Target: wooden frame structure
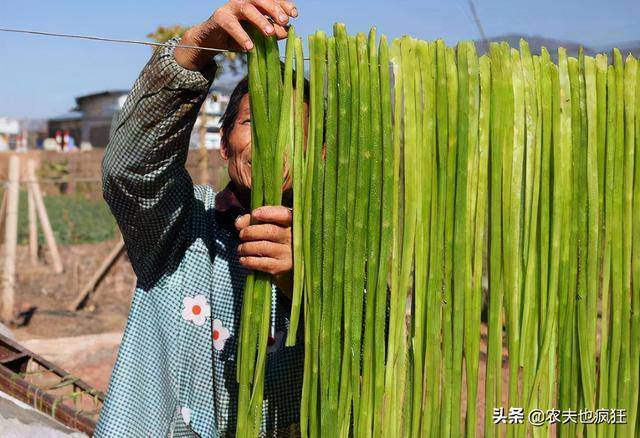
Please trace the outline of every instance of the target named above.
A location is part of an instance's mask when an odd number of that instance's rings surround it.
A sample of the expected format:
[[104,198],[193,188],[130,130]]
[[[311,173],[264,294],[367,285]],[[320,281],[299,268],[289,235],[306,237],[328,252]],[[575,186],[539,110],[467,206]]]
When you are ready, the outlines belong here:
[[104,400],[104,394],[78,378],[59,368],[55,365],[38,355],[26,349],[16,342],[0,334],[0,390],[32,406],[36,409],[52,417],[69,427],[86,433],[91,436],[95,428]]

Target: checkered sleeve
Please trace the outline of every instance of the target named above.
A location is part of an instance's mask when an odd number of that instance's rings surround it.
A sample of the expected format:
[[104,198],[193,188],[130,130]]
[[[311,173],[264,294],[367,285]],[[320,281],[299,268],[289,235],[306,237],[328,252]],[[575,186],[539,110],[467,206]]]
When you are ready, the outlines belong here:
[[204,73],[184,69],[175,61],[173,53],[178,40],[174,38],[168,46],[157,50],[140,75],[115,123],[102,163],[104,197],[116,219],[123,235],[131,262],[142,287],[153,285],[170,264],[178,260],[186,244],[188,224],[194,201],[193,183],[185,167],[191,132],[201,106],[207,94],[215,74],[215,67]]

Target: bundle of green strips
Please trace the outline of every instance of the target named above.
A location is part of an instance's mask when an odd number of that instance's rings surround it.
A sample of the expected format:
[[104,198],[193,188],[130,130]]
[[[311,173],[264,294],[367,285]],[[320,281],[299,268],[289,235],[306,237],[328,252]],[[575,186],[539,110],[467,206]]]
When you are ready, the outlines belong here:
[[[320,31],[309,38],[310,103],[307,120],[300,85],[292,93],[294,56],[296,65],[295,84],[303,83],[302,42],[290,34],[283,77],[276,42],[259,37],[249,60],[253,130],[253,206],[279,202],[284,159],[292,164],[294,187],[294,292],[288,345],[294,343],[298,325],[304,323],[305,364],[300,423],[302,436],[422,437],[497,436],[637,436],[640,377],[640,77],[637,60],[614,49],[610,61],[606,55],[570,57],[560,48],[556,64],[545,49],[534,55],[523,40],[518,51],[505,44],[492,44],[488,53],[479,57],[472,42],[461,42],[455,47],[403,37],[390,45],[374,31],[351,37],[339,23],[330,38]],[[240,387],[238,436],[257,436],[260,427],[263,377],[270,306],[268,277],[256,273],[247,280],[238,363]],[[529,413],[540,411],[547,416],[533,425]]]

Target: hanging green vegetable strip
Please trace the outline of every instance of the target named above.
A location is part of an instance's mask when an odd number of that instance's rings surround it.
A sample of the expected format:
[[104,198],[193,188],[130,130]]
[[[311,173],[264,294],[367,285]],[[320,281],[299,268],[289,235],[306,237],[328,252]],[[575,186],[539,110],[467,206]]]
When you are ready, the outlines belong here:
[[[607,125],[606,121],[607,99],[606,91],[608,58],[606,54],[597,54],[595,58],[596,60],[596,78],[597,110],[597,152],[599,191],[600,197],[599,202],[600,222],[602,227],[604,227],[605,214],[606,186],[605,180],[606,158],[605,148],[606,146],[606,131]],[[604,255],[605,233],[601,231],[599,244],[600,260],[602,264]]]
[[[255,164],[252,170],[253,174],[252,207],[263,205],[278,205],[281,200],[281,192],[284,170],[284,156],[291,141],[292,81],[292,66],[294,31],[290,29],[285,68],[285,82],[284,93],[280,69],[279,54],[275,38],[264,38],[258,31],[253,32],[257,47],[250,54],[250,91],[252,118],[256,122],[252,125],[253,137],[252,148]],[[243,364],[239,371],[239,407],[236,433],[240,436],[253,436],[260,431],[262,420],[262,409],[266,352],[271,320],[271,279],[264,273],[255,273],[248,276],[244,300],[246,306],[242,311],[241,331],[238,356]],[[268,126],[278,126],[277,130],[268,130]],[[260,67],[264,63],[266,72]]]
[[[406,341],[405,308],[406,298],[411,286],[411,275],[413,268],[417,210],[417,192],[411,188],[418,186],[418,176],[416,168],[417,146],[417,128],[415,91],[416,53],[415,40],[405,36],[401,41],[400,46],[402,85],[402,100],[404,104],[403,136],[404,140],[404,177],[403,181],[404,189],[403,239],[401,249],[401,263],[397,288],[393,293],[397,293],[394,325],[397,353],[390,350],[389,354],[398,355],[397,360],[395,395],[393,399],[391,412],[395,417],[396,424],[395,431],[400,435],[403,419],[401,413],[406,387],[400,383],[405,381],[406,363],[405,350],[400,348]],[[404,412],[408,419],[412,418]]]
[[585,199],[587,211],[583,212],[588,225],[584,231],[586,235],[584,260],[583,265],[586,269],[583,290],[586,295],[578,304],[578,319],[579,344],[581,359],[582,385],[586,408],[595,410],[596,392],[596,326],[597,316],[596,309],[598,273],[598,243],[599,193],[597,150],[597,143],[596,90],[595,59],[587,56],[583,60],[584,85],[581,89],[581,94],[586,100],[586,123],[583,127],[582,137],[587,139],[586,144],[582,144],[582,181],[587,188]]
[[453,385],[451,407],[451,436],[460,436],[461,401],[462,383],[462,363],[464,315],[464,302],[471,285],[471,272],[467,228],[467,221],[468,209],[467,202],[468,152],[468,114],[469,110],[468,67],[468,57],[467,44],[463,42],[458,44],[457,51],[457,67],[458,88],[457,97],[453,94],[448,95],[450,99],[457,99],[457,142],[451,146],[456,149],[455,194],[453,217],[453,249],[452,256],[453,280],[451,297],[453,345],[452,359],[453,365],[452,373]]
[[536,70],[539,70],[539,60],[532,57],[527,43],[521,39],[520,48],[524,85],[524,119],[525,123],[524,184],[524,191],[525,195],[524,206],[523,249],[522,255],[524,275],[523,282],[524,286],[523,291],[521,333],[520,337],[519,364],[522,369],[522,394],[530,394],[535,373],[538,353],[538,333],[536,329],[539,325],[539,314],[538,307],[541,298],[537,281],[538,277],[538,251],[537,242],[539,194],[540,184],[541,134],[538,111],[539,104],[536,83]]
[[[484,255],[484,242],[486,229],[488,190],[489,181],[488,177],[489,169],[490,140],[491,70],[490,58],[485,55],[480,58],[479,66],[480,84],[480,104],[478,118],[478,181],[475,226],[474,263],[473,282],[473,294],[472,305],[475,309],[474,314],[475,321],[468,323],[474,325],[473,330],[479,337],[480,316],[483,284],[483,273],[485,264]],[[470,406],[471,412],[467,425],[468,436],[475,436],[476,425],[474,404]],[[474,355],[480,346],[473,344],[473,352],[469,354],[470,367],[478,368],[478,356]],[[469,397],[477,400],[477,385],[469,390]],[[471,376],[475,375],[472,370]]]
[[635,167],[633,197],[633,217],[632,232],[633,236],[632,255],[632,310],[631,333],[632,345],[631,362],[632,366],[631,373],[631,383],[632,387],[631,402],[631,410],[629,414],[629,425],[636,430],[637,426],[638,406],[640,395],[640,382],[638,381],[640,374],[640,348],[637,342],[632,341],[640,338],[640,261],[640,217],[640,74],[636,73],[635,96],[635,150],[634,155]]
[[[592,336],[588,335],[590,325],[585,318],[589,311],[589,301],[587,296],[586,283],[588,248],[588,201],[587,190],[580,190],[574,194],[574,210],[579,216],[573,220],[576,230],[576,261],[571,263],[577,271],[575,281],[574,308],[575,317],[572,323],[574,332],[574,338],[572,342],[572,350],[576,353],[572,360],[572,378],[577,387],[582,380],[583,386],[573,391],[572,403],[578,403],[582,407],[586,403],[592,403],[595,399],[595,385],[591,377],[595,371],[582,366],[579,359],[580,355],[590,356]],[[586,175],[587,165],[587,159],[586,155],[588,139],[584,71],[584,53],[580,51],[578,60],[570,59],[570,74],[572,99],[573,165],[573,187],[587,187]],[[583,426],[576,426],[576,433],[580,433]]]
[[[440,386],[441,340],[441,316],[442,240],[443,234],[440,224],[444,224],[444,218],[440,213],[439,178],[436,121],[437,115],[437,93],[436,78],[437,74],[436,55],[436,43],[427,43],[420,51],[420,61],[424,86],[424,102],[423,141],[428,153],[423,155],[423,169],[428,169],[430,180],[423,183],[430,185],[430,205],[425,206],[423,197],[423,217],[426,211],[430,211],[430,218],[424,221],[424,239],[428,239],[428,268],[426,280],[427,292],[427,300],[426,309],[423,315],[427,330],[425,347],[424,382],[424,412],[421,424],[421,433],[430,436],[437,435],[438,425],[438,414]],[[416,274],[416,282],[421,281]]]
[[426,373],[426,414],[422,426],[423,433],[438,434],[441,426],[439,407],[444,403],[444,396],[441,402],[441,368],[446,358],[440,348],[442,338],[443,322],[444,276],[445,221],[447,182],[446,166],[448,147],[448,121],[446,47],[442,39],[430,44],[428,54],[431,60],[426,62],[430,69],[426,72],[425,97],[429,103],[429,118],[425,121],[425,125],[433,124],[430,135],[433,143],[431,157],[432,172],[431,211],[431,229],[429,235],[429,243],[430,255],[429,259],[428,296],[429,316],[427,320],[428,344],[437,348],[427,348]]
[[[314,314],[313,309],[313,302],[315,298],[312,281],[313,281],[311,237],[311,223],[313,211],[313,194],[315,151],[315,144],[314,139],[315,131],[313,127],[314,113],[314,96],[316,76],[313,72],[316,60],[312,57],[310,61],[310,86],[309,119],[305,152],[304,171],[304,202],[305,210],[303,216],[303,236],[304,280],[304,303],[305,345],[304,373],[300,412],[301,436],[305,437],[309,436],[309,426],[310,406],[309,402],[311,395],[312,382],[313,350],[312,345],[314,344],[312,331]],[[309,52],[315,51],[315,36],[311,35],[308,39]]]
[[[268,39],[266,44],[268,88],[269,94],[269,116],[272,127],[277,124],[278,128],[272,136],[270,153],[274,158],[268,174],[263,166],[263,176],[265,176],[265,199],[267,205],[280,205],[282,200],[282,191],[285,156],[292,140],[291,123],[293,96],[293,59],[295,34],[294,29],[290,27],[286,50],[286,58],[284,70],[284,85],[280,66],[279,51],[275,38]],[[262,417],[264,378],[268,341],[271,331],[272,288],[270,277],[265,276],[263,298],[259,303],[262,307],[258,336],[258,348],[251,400],[252,416],[254,420],[254,432],[259,431],[262,423]],[[259,145],[264,148],[264,143]],[[261,153],[262,158],[266,155]]]
[[[601,220],[602,226],[600,255],[601,259],[601,308],[600,337],[598,388],[598,408],[603,408],[608,402],[609,356],[609,346],[610,312],[611,306],[610,302],[611,244],[611,229],[610,225],[612,218],[612,198],[610,194],[613,189],[613,150],[608,148],[607,137],[608,133],[606,128],[608,115],[606,111],[610,111],[610,105],[606,100],[612,98],[611,94],[607,94],[607,57],[599,55],[596,59],[597,72],[598,128],[598,143],[599,179],[601,175]],[[606,426],[598,425],[598,433]]]
[[595,409],[597,398],[597,370],[596,366],[597,354],[598,290],[599,268],[601,260],[600,248],[601,234],[600,229],[602,225],[601,220],[600,202],[602,198],[600,191],[601,183],[599,179],[599,165],[598,136],[599,123],[597,111],[598,105],[596,58],[591,57],[584,57],[584,86],[582,90],[586,107],[583,112],[583,119],[586,124],[583,128],[583,139],[586,156],[585,162],[588,187],[587,201],[588,215],[587,221],[588,225],[588,240],[587,249],[588,253],[586,265],[586,279],[588,302],[588,313],[587,317],[591,342],[590,346],[591,374],[594,394],[591,409]]
[[[581,401],[578,394],[580,377],[579,372],[578,349],[579,336],[578,329],[579,324],[578,299],[583,292],[584,278],[584,270],[578,265],[583,262],[582,257],[585,251],[585,239],[586,221],[580,216],[572,219],[572,235],[568,269],[562,271],[568,274],[565,277],[568,292],[566,299],[567,317],[565,321],[565,349],[564,354],[568,356],[567,361],[570,367],[565,369],[565,381],[568,392],[568,402],[566,406],[577,406]],[[568,57],[568,66],[571,102],[571,158],[572,162],[571,173],[571,187],[579,187],[582,181],[582,125],[581,118],[579,61],[573,57]],[[573,211],[586,216],[586,205],[583,201],[585,192],[578,193],[571,190],[572,199],[571,203]],[[574,436],[578,433],[577,426],[568,424],[563,427],[563,433]]]
[[[517,50],[512,49],[513,107],[514,111],[512,120],[513,128],[513,141],[505,150],[504,158],[505,172],[503,181],[505,190],[504,195],[508,200],[505,204],[506,217],[504,259],[505,257],[505,292],[510,296],[506,302],[507,318],[507,334],[509,357],[509,406],[521,406],[518,386],[519,376],[519,365],[520,331],[520,308],[522,300],[522,231],[521,227],[522,211],[522,192],[525,131],[524,80],[520,55]],[[508,436],[520,436],[522,427],[517,426],[508,428]]]
[[453,245],[455,189],[456,147],[457,141],[457,96],[458,92],[457,69],[455,62],[455,52],[453,48],[445,48],[445,63],[447,95],[447,144],[445,164],[446,179],[445,202],[445,211],[443,279],[443,341],[445,346],[444,357],[444,378],[442,407],[440,418],[442,436],[448,437],[451,433],[452,411],[452,405],[457,386],[454,386],[455,380],[454,350],[453,329],[452,257]]
[[[570,283],[568,301],[570,318],[568,318],[571,332],[571,344],[570,377],[571,382],[570,399],[570,406],[583,406],[583,394],[579,384],[580,380],[579,343],[579,322],[578,301],[584,294],[584,282],[585,270],[583,266],[583,258],[586,253],[586,190],[576,192],[572,190],[572,200],[573,210],[581,215],[577,218],[572,218],[573,232],[572,243],[570,255],[569,275],[567,279]],[[569,74],[571,90],[572,157],[573,161],[572,172],[572,187],[586,187],[586,183],[583,183],[583,169],[587,166],[583,165],[583,131],[580,70],[580,60],[572,57],[569,60]],[[566,430],[572,436],[583,434],[581,425],[568,424]],[[580,50],[579,57],[583,56]]]
[[401,161],[402,157],[402,127],[404,122],[402,93],[403,83],[402,62],[400,50],[400,39],[395,39],[392,45],[390,54],[393,67],[394,79],[393,87],[394,103],[393,158],[393,188],[392,202],[393,206],[392,217],[392,236],[391,291],[388,342],[383,405],[382,431],[390,437],[395,437],[397,420],[397,412],[393,411],[393,405],[398,378],[399,358],[401,352],[403,315],[405,304],[399,291],[399,281],[401,265],[402,217],[403,203],[401,202],[402,194]]
[[[547,398],[551,404],[556,390],[553,377],[555,372],[555,353],[557,348],[558,338],[556,331],[556,326],[558,321],[559,299],[559,263],[562,250],[568,243],[568,226],[566,222],[567,216],[566,212],[571,210],[566,204],[565,191],[567,177],[565,168],[567,163],[562,154],[560,109],[561,93],[559,71],[557,67],[550,62],[548,53],[543,51],[542,61],[544,66],[543,71],[544,85],[548,86],[549,91],[543,100],[549,104],[546,109],[551,112],[551,118],[547,115],[545,119],[549,121],[552,143],[548,143],[551,150],[543,154],[552,160],[552,167],[554,177],[551,189],[552,197],[550,201],[551,209],[551,231],[549,251],[548,293],[547,304],[548,313],[543,330],[543,341],[534,383],[526,405],[529,412],[533,407],[533,393],[542,384],[542,398]],[[543,169],[550,167],[547,159],[543,157]],[[548,142],[549,135],[545,133],[545,140],[543,144]],[[544,379],[548,379],[548,386],[544,384]]]
[[[548,209],[545,213],[541,208],[543,140],[543,103],[542,78],[543,74],[541,56],[533,56],[533,98],[535,103],[531,110],[535,115],[535,129],[534,136],[533,173],[533,195],[531,212],[532,216],[529,232],[528,258],[526,268],[525,288],[530,287],[529,291],[524,293],[534,298],[533,308],[534,316],[530,318],[526,336],[522,334],[521,339],[532,339],[532,347],[530,351],[529,363],[525,371],[525,386],[522,400],[527,401],[528,394],[533,394],[532,402],[539,406],[543,403],[547,403],[544,396],[540,402],[538,391],[533,391],[532,387],[538,367],[540,351],[543,342],[540,329],[544,325],[547,302],[547,289],[540,284],[541,257],[542,259],[541,241],[545,240],[545,250],[548,250],[549,229],[548,224]],[[547,214],[544,237],[540,236],[541,220],[541,214]],[[534,435],[542,436],[546,432],[546,426],[534,431]],[[527,78],[532,77],[529,72]],[[526,122],[529,123],[529,115]],[[524,321],[522,326],[526,327]],[[546,187],[548,191],[548,181]]]
[[[334,238],[336,229],[336,203],[338,160],[337,130],[338,104],[336,46],[335,38],[331,37],[327,39],[327,105],[325,146],[324,150],[325,170],[324,197],[323,222],[323,250],[325,254],[322,258],[322,309],[320,335],[320,395],[321,406],[328,406],[330,382],[331,353],[332,349],[331,344],[335,341],[339,342],[339,338],[333,338],[331,329],[333,316],[336,311],[335,302],[342,299],[341,294],[336,296],[333,286],[334,265],[333,261],[335,242]],[[335,416],[331,417],[328,409],[321,409],[322,430],[326,430],[330,423],[335,422]]]
[[[637,78],[637,62],[630,54],[626,59],[624,69],[623,93],[624,117],[624,159],[623,188],[623,274],[622,339],[620,389],[621,396],[619,405],[624,407],[629,414],[632,409],[632,394],[635,390],[631,384],[631,362],[632,344],[637,344],[638,338],[631,340],[631,280],[632,250],[633,190],[635,139],[635,89]],[[634,429],[627,431],[632,435]]]
[[369,198],[363,194],[369,193],[371,169],[371,117],[369,69],[369,64],[366,35],[360,33],[357,37],[358,71],[359,78],[360,98],[358,151],[359,155],[356,188],[356,193],[362,194],[356,198],[354,217],[354,231],[355,235],[353,257],[353,288],[351,292],[351,379],[353,402],[353,414],[354,424],[359,424],[360,373],[361,369],[360,364],[365,277],[365,266],[367,246],[367,234]]
[[391,87],[389,50],[386,37],[382,34],[379,46],[379,59],[381,102],[382,143],[382,215],[380,249],[380,269],[378,270],[376,304],[376,316],[374,336],[378,347],[375,352],[374,372],[375,376],[374,386],[373,431],[373,437],[382,435],[383,404],[385,369],[385,345],[384,341],[386,337],[386,317],[388,275],[391,262],[393,207],[395,158],[394,157],[393,132],[391,101]]
[[[521,38],[520,43],[520,55],[523,69],[525,111],[524,174],[524,221],[523,260],[525,260],[525,268],[530,265],[528,261],[529,255],[529,247],[533,240],[530,236],[535,226],[531,223],[536,220],[537,214],[534,207],[535,201],[535,174],[537,170],[535,156],[537,151],[536,144],[537,122],[538,118],[537,109],[537,99],[535,86],[536,82],[534,60],[527,42]],[[523,333],[528,330],[525,326],[526,311],[523,311]],[[521,366],[525,348],[521,349],[520,356]],[[523,304],[523,309],[527,308],[527,304]],[[527,297],[525,293],[524,297],[525,301]]]
[[477,420],[478,370],[479,363],[482,298],[483,247],[485,225],[486,205],[488,137],[488,86],[490,79],[489,60],[485,57],[478,60],[474,45],[470,44],[468,48],[469,94],[469,123],[468,146],[470,153],[467,189],[470,196],[467,234],[474,237],[469,241],[469,279],[468,294],[465,298],[465,350],[467,403],[465,436],[477,436]]
[[362,382],[360,404],[359,423],[356,428],[357,432],[363,436],[371,435],[372,427],[374,400],[374,369],[375,351],[379,346],[374,337],[375,325],[375,318],[380,316],[375,314],[378,293],[386,295],[386,290],[377,291],[377,287],[380,251],[382,196],[382,157],[380,81],[378,50],[376,39],[376,29],[372,28],[369,34],[368,42],[370,101],[371,130],[370,135],[370,170],[369,209],[368,216],[366,284],[364,335],[362,346]]
[[[537,85],[539,100],[539,146],[541,150],[539,210],[539,238],[540,242],[539,247],[540,254],[539,261],[539,283],[540,293],[538,334],[539,344],[538,359],[536,363],[534,382],[531,388],[531,397],[525,393],[528,406],[536,403],[536,393],[539,394],[537,402],[541,409],[552,407],[553,392],[551,387],[553,381],[552,374],[555,363],[553,356],[549,351],[546,336],[546,326],[550,323],[552,299],[549,295],[550,288],[549,279],[550,254],[551,222],[551,208],[552,202],[551,179],[552,116],[552,90],[550,57],[548,52],[543,48],[539,61],[539,72]],[[548,434],[549,425],[541,427],[540,435]],[[540,385],[536,388],[534,383],[540,373]],[[548,350],[544,350],[546,344]]]
[[[486,362],[485,406],[492,409],[502,407],[501,387],[502,377],[502,316],[503,294],[502,221],[502,152],[506,139],[505,119],[510,113],[508,100],[512,100],[510,88],[504,79],[506,75],[505,58],[509,55],[505,51],[505,47],[493,42],[490,47],[491,72],[490,119],[490,142],[491,146],[489,154],[490,163],[489,202],[490,207],[489,256],[489,295],[487,363]],[[498,436],[499,432],[494,422],[489,416],[485,416],[485,435],[489,437]]]
[[608,78],[613,88],[615,100],[611,106],[615,109],[613,119],[608,125],[611,135],[608,139],[607,147],[611,147],[614,151],[613,187],[612,198],[612,220],[611,224],[612,234],[612,266],[611,273],[612,277],[611,304],[612,320],[611,337],[609,387],[609,406],[619,406],[619,370],[621,347],[622,328],[623,268],[622,263],[623,259],[622,230],[623,203],[624,144],[623,119],[624,115],[623,96],[623,71],[622,58],[619,51],[613,50],[614,66],[609,67],[615,72]]
[[431,219],[432,193],[437,190],[437,183],[433,183],[435,164],[435,103],[434,46],[419,40],[416,45],[418,66],[415,75],[416,92],[415,96],[417,128],[417,145],[416,168],[421,189],[418,193],[417,208],[417,227],[415,241],[415,271],[414,278],[412,328],[413,369],[412,396],[413,400],[409,401],[412,405],[411,432],[412,436],[423,436],[427,425],[423,423],[423,411],[428,393],[425,385],[432,384],[432,380],[425,380],[427,341],[433,328],[428,327],[429,322],[434,323],[428,318],[429,304],[428,283]]
[[428,184],[425,185],[425,179],[428,178],[427,161],[425,155],[428,156],[427,147],[423,140],[424,131],[423,122],[423,91],[424,85],[421,72],[422,68],[420,62],[423,56],[424,45],[417,40],[415,47],[416,69],[415,67],[413,82],[415,90],[412,100],[415,107],[415,122],[416,126],[415,155],[413,159],[414,166],[420,190],[416,197],[416,220],[414,281],[412,297],[411,340],[412,363],[411,394],[408,399],[408,403],[411,407],[407,414],[411,413],[410,430],[406,431],[407,435],[420,436],[420,419],[423,402],[423,383],[425,319],[424,314],[426,307],[426,274],[428,267],[427,251],[428,247],[426,240],[429,231],[425,230],[428,221],[429,210],[423,205],[429,202],[430,188]]
[[[610,370],[613,366],[611,360],[613,339],[609,333],[613,331],[613,322],[615,316],[613,312],[613,286],[611,276],[613,269],[612,263],[613,257],[614,199],[614,185],[615,155],[616,151],[615,140],[616,107],[615,102],[616,79],[614,66],[610,66],[607,70],[607,104],[606,161],[605,176],[606,180],[605,193],[605,242],[602,281],[602,308],[601,335],[602,341],[600,355],[600,382],[598,407],[603,408],[608,405],[611,394],[610,384],[611,380]],[[598,433],[609,433],[612,429],[612,425],[600,424]]]
[[[568,213],[565,209],[565,217],[564,221],[569,242],[561,248],[560,269],[560,278],[561,308],[565,309],[560,319],[559,342],[561,346],[559,373],[559,405],[561,409],[571,409],[574,397],[573,393],[574,387],[577,383],[572,360],[574,353],[575,284],[576,274],[574,267],[577,257],[577,224],[568,217]],[[563,189],[566,196],[565,200],[572,210],[576,208],[573,192],[573,177],[572,160],[574,147],[573,142],[573,131],[574,125],[572,115],[575,110],[577,99],[571,89],[571,79],[577,74],[577,60],[573,58],[567,58],[565,50],[559,48],[560,109],[560,158],[563,162],[562,175],[566,183]],[[573,425],[564,425],[559,432],[564,436],[572,436]]]
[[[245,288],[241,316],[240,341],[238,345],[238,358],[244,366],[238,368],[239,397],[238,406],[237,427],[236,434],[242,437],[251,435],[252,422],[249,414],[250,408],[251,385],[255,364],[255,354],[257,343],[257,327],[253,326],[252,312],[259,312],[253,309],[256,300],[255,295],[261,293],[258,278],[260,274],[253,272],[247,278]],[[258,160],[255,166],[252,166],[252,207],[258,207],[263,204],[264,198],[262,161],[259,155],[260,151],[259,142],[265,140],[268,134],[257,126],[266,127],[268,123],[266,87],[267,83],[266,74],[260,71],[258,59],[265,56],[264,39],[258,31],[254,31],[255,48],[249,53],[249,71],[250,83],[253,91],[250,95],[252,104],[251,108],[252,118],[257,121],[252,126],[252,152]],[[256,123],[259,119],[261,124]]]
[[304,79],[304,62],[301,38],[295,38],[294,44],[296,77],[295,81],[296,87],[294,95],[294,112],[293,169],[292,179],[293,183],[293,242],[294,276],[291,317],[286,343],[286,347],[295,345],[298,328],[304,281],[304,263],[302,234],[304,203],[304,175],[303,171],[304,161],[304,124],[305,116],[304,93],[305,88]]
[[314,199],[314,174],[316,170],[315,162],[317,157],[315,137],[316,133],[315,124],[317,110],[315,97],[317,76],[315,72],[315,66],[317,62],[316,53],[316,35],[311,35],[308,39],[310,58],[310,97],[309,112],[308,135],[306,144],[304,185],[305,189],[304,203],[305,209],[303,220],[303,255],[305,262],[305,317],[305,353],[303,388],[301,404],[301,433],[303,437],[310,436],[315,436],[316,430],[310,430],[310,419],[315,416],[311,402],[313,396],[314,378],[314,363],[318,359],[314,354],[317,343],[314,318],[318,317],[315,308],[316,296],[320,292],[314,289],[314,272],[313,268],[315,259],[312,244],[312,221],[315,206]]
[[[351,325],[353,280],[353,260],[355,236],[354,227],[354,221],[356,197],[356,191],[352,189],[347,191],[347,235],[345,256],[343,298],[344,318],[343,345],[339,402],[338,406],[340,430],[341,435],[348,433],[350,426],[351,405],[352,401],[351,368],[351,349],[352,329]],[[350,79],[352,93],[351,104],[351,126],[349,152],[348,187],[352,188],[356,186],[358,164],[360,157],[358,152],[359,134],[360,89],[359,84],[357,43],[355,37],[350,36],[348,40]]]
[[330,427],[327,431],[323,426],[323,433],[330,435],[338,435],[338,398],[340,391],[340,375],[342,343],[341,336],[345,255],[345,245],[347,229],[347,205],[348,175],[351,120],[351,86],[349,66],[348,40],[345,26],[337,23],[334,27],[334,36],[336,40],[338,103],[338,123],[337,127],[338,145],[337,190],[335,206],[336,212],[333,282],[333,310],[330,330],[331,334],[328,399],[328,404],[325,408],[330,416]]
[[313,62],[311,75],[316,78],[312,83],[312,97],[311,128],[314,132],[313,137],[314,144],[313,148],[314,158],[311,230],[311,251],[312,277],[311,285],[313,292],[311,311],[311,343],[312,365],[311,387],[309,400],[310,420],[309,428],[311,436],[320,436],[319,372],[320,362],[320,339],[322,304],[322,265],[324,244],[322,230],[323,206],[323,195],[325,164],[323,157],[324,131],[324,85],[326,69],[326,55],[327,51],[326,36],[323,32],[316,32],[314,50],[309,53]]

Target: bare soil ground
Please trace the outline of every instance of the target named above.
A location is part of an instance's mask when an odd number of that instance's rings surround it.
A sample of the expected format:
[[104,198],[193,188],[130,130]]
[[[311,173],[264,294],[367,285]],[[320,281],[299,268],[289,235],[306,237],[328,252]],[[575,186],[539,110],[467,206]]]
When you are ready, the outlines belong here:
[[37,267],[30,264],[27,246],[18,247],[18,273],[16,295],[16,310],[35,309],[25,325],[11,328],[17,339],[27,347],[99,389],[105,391],[125,324],[135,283],[135,276],[126,257],[122,256],[87,300],[83,308],[75,313],[66,310],[115,244],[111,241],[95,244],[64,246],[59,248],[66,271],[60,275],[54,274],[51,266],[42,261]]

